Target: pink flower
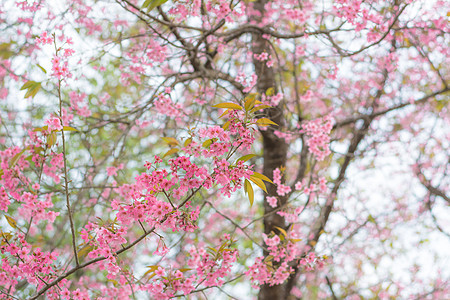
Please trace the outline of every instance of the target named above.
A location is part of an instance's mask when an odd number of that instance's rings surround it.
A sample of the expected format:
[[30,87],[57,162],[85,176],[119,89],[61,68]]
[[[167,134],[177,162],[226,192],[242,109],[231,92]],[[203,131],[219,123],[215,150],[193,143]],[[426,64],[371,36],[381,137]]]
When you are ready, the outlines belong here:
[[165,273],[164,268],[160,267],[155,271],[155,274],[161,277],[165,275]]
[[69,57],[67,56],[72,56],[75,52],[73,49],[67,48],[68,49],[64,49],[64,56]]
[[222,174],[218,174],[216,177],[216,179],[217,183],[218,183],[224,186],[228,184],[230,181],[230,180],[226,175]]
[[281,196],[284,196],[291,191],[291,187],[289,186],[285,186],[287,185],[280,184],[279,186],[278,184],[277,190],[277,194]]
[[48,125],[48,129],[51,131],[59,131],[63,129],[63,125],[62,127],[60,119],[56,117],[52,117],[52,118],[46,120],[45,123],[46,124]]
[[315,157],[318,161],[322,161],[327,155],[331,154],[329,147],[330,140],[331,140],[329,135],[331,131],[332,127],[332,119],[330,116],[326,116],[323,118],[319,118],[308,122],[302,125],[301,133],[306,133],[308,137],[307,143],[309,150],[309,152],[315,155]]
[[107,167],[107,175],[110,176],[117,176],[117,168],[115,167]]
[[40,36],[41,37],[36,38],[35,42],[36,42],[37,46],[38,45],[42,43],[43,45],[48,44],[52,44],[53,42],[53,37],[48,36],[48,34],[47,32],[43,32]]
[[275,197],[267,197],[267,199],[266,197],[267,201],[271,207],[275,208],[277,205],[277,198]]

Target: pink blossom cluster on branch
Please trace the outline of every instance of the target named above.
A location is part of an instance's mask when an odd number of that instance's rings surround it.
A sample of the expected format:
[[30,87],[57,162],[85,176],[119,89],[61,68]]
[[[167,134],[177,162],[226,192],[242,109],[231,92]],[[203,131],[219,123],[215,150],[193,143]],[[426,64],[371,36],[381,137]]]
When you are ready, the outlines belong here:
[[[0,6],[0,242],[0,299],[144,299],[257,297],[262,300],[298,298],[325,299],[446,299],[449,293],[448,276],[439,244],[450,235],[445,218],[449,201],[448,126],[449,56],[446,1],[439,0],[335,0],[331,1],[265,0],[246,1],[202,0],[33,1],[1,1]],[[413,248],[433,271],[424,275],[421,260],[410,260]]]

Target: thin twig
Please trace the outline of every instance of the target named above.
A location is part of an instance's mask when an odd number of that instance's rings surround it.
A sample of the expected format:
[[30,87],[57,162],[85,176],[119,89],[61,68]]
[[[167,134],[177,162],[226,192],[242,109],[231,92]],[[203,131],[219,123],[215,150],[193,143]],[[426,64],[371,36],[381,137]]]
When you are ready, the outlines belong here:
[[[68,182],[67,165],[66,152],[65,137],[64,132],[64,128],[61,129],[62,136],[63,152],[62,150],[63,156],[64,179],[64,186],[66,197],[66,206],[67,206],[70,223],[72,238],[72,243],[74,255],[76,263],[76,266],[79,266],[79,261],[77,252],[76,239],[73,219],[69,199]],[[59,80],[58,87],[59,109],[59,115],[62,128],[63,127],[64,126],[62,116],[63,118],[62,105],[61,88],[61,84],[62,80]]]
[[325,276],[327,283],[332,294],[332,296],[333,300],[338,300],[338,299],[335,294],[333,288],[332,284],[328,276]]

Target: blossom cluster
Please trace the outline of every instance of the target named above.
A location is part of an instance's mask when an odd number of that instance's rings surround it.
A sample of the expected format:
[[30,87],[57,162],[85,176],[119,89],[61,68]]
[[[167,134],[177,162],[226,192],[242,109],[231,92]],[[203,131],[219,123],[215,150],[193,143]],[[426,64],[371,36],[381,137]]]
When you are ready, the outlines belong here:
[[42,6],[40,1],[33,1],[26,0],[22,1],[16,1],[16,6],[20,8],[23,11],[35,12],[39,10]]
[[307,144],[309,150],[315,157],[319,161],[324,160],[331,152],[329,147],[330,139],[329,133],[331,132],[333,119],[329,116],[324,116],[326,117],[316,119],[302,124],[302,128],[301,133],[305,133],[308,137],[306,144]]
[[276,168],[273,172],[273,182],[277,187],[277,194],[280,196],[284,196],[290,192],[291,192],[291,187],[283,184],[282,183],[281,178],[282,180],[281,170],[278,168]]
[[165,95],[164,93],[161,93],[154,102],[154,107],[155,111],[162,115],[174,118],[178,121],[182,115],[183,114],[182,109],[182,105],[179,103],[174,103],[170,97],[169,95]]
[[246,93],[250,92],[256,84],[257,82],[257,78],[258,78],[256,74],[251,74],[249,79],[245,73],[241,71],[242,72],[239,72],[236,78],[236,80],[239,84],[240,83],[245,86],[243,92]]
[[88,117],[92,115],[92,111],[89,108],[87,97],[88,96],[84,93],[77,93],[76,91],[73,91],[69,92],[70,101],[71,105],[69,109],[73,112],[82,117]]
[[45,285],[45,281],[53,278],[45,274],[51,274],[57,270],[55,263],[58,256],[58,253],[54,251],[50,252],[45,252],[38,248],[33,248],[25,239],[25,235],[20,233],[15,236],[9,233],[2,233],[2,242],[0,248],[3,257],[1,261],[0,278],[0,284],[4,287],[10,288],[10,292],[14,292],[16,286],[20,280],[26,280],[30,283],[35,285],[39,288]]
[[246,272],[246,275],[250,277],[254,288],[258,288],[259,285],[267,284],[271,286],[281,284],[294,272],[294,268],[301,268],[309,271],[316,267],[320,268],[323,267],[323,259],[316,257],[315,253],[311,252],[305,255],[302,249],[295,245],[299,241],[293,234],[282,231],[280,235],[278,235],[272,232],[270,235],[263,234],[264,241],[267,246],[268,256],[259,256]]
[[[83,241],[83,249],[89,249],[87,255],[89,259],[103,258],[100,267],[108,271],[108,280],[118,280],[123,274],[123,268],[117,258],[117,254],[123,245],[127,244],[127,237],[131,229],[136,223],[140,223],[145,233],[145,226],[153,231],[192,232],[197,228],[196,222],[200,213],[200,206],[193,207],[190,198],[200,188],[210,189],[216,184],[220,184],[222,193],[228,195],[242,187],[242,178],[249,178],[253,172],[241,160],[232,165],[224,155],[229,149],[243,147],[246,139],[253,138],[253,131],[244,128],[239,132],[236,118],[227,131],[218,126],[198,129],[183,149],[187,153],[191,153],[191,157],[182,155],[167,160],[168,167],[164,167],[162,159],[156,155],[153,161],[144,163],[148,171],[135,176],[135,183],[118,186],[113,190],[118,196],[111,201],[111,208],[116,212],[114,220],[88,223],[81,231],[81,237]],[[154,297],[163,299],[173,296],[178,290],[188,294],[199,283],[208,286],[222,284],[221,278],[227,275],[232,264],[236,261],[237,251],[223,246],[218,249],[216,255],[206,254],[205,249],[199,246],[191,249],[191,256],[186,264],[196,266],[195,276],[185,277],[184,272],[160,266],[155,271],[156,276],[150,284],[142,286],[143,290],[150,292]],[[205,166],[200,167],[191,160],[201,156],[205,159],[212,156],[213,166],[209,169]],[[158,246],[152,254],[164,257],[169,251],[162,238],[159,238]],[[231,245],[231,239],[227,236],[223,245]],[[108,167],[108,171],[112,176],[117,168]],[[201,141],[211,141],[207,148]]]
[[270,55],[266,52],[265,52],[258,54],[254,54],[253,56],[255,60],[262,61],[267,61],[267,64],[266,62],[267,67],[272,67],[274,63],[271,55]]
[[[73,77],[70,71],[69,72],[68,58],[72,56],[76,52],[71,48],[65,48],[61,47],[57,47],[56,52],[52,60],[52,71],[54,72],[51,74],[60,80]],[[55,43],[55,47],[56,47],[55,38],[55,33],[53,36],[49,36],[47,32],[44,31],[35,41],[36,45],[42,44],[43,45]],[[72,45],[73,43],[72,39],[68,37],[61,36],[60,39],[64,40],[64,45]]]
[[44,31],[39,37],[35,39],[36,46],[37,45],[41,44],[43,45],[50,44],[50,45],[54,42],[54,38],[53,37],[48,35],[48,32]]
[[[316,195],[325,195],[328,191],[327,182],[325,177],[314,178],[314,180],[308,184],[306,179],[299,181],[294,184],[294,187],[297,192],[300,192],[308,197],[308,199],[312,199],[316,197]],[[298,222],[298,217],[304,210],[306,205],[298,206],[291,204],[286,206],[281,210],[276,213],[285,218],[286,222],[291,223]],[[276,207],[276,197],[268,197],[267,199],[270,205],[274,204]]]
[[221,245],[215,248],[211,247],[192,246],[189,251],[189,258],[186,263],[189,268],[176,268],[157,266],[149,266],[153,270],[151,275],[152,279],[150,283],[143,285],[140,289],[148,292],[156,299],[169,299],[178,296],[190,294],[201,285],[205,287],[217,286],[221,286],[224,282],[223,278],[229,274],[233,265],[237,259],[238,251],[231,247],[233,242],[229,235],[225,234]]

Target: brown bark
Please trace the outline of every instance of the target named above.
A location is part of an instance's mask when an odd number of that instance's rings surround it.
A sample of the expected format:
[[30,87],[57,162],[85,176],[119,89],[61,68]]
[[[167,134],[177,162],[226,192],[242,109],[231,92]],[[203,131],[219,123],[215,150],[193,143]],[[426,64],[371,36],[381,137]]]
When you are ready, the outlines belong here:
[[[284,139],[280,139],[274,134],[274,130],[284,127],[284,116],[281,104],[276,107],[265,110],[266,116],[279,125],[278,127],[274,126],[270,126],[266,131],[261,131],[263,142],[264,161],[263,174],[273,180],[273,171],[286,165],[287,152],[288,146]],[[258,93],[263,94],[270,88],[274,88],[275,92],[277,91],[274,68],[268,68],[265,63],[254,59],[253,63],[257,77],[258,75],[257,86]],[[285,228],[286,225],[283,218],[275,213],[267,215],[274,210],[264,200],[264,212],[267,216],[263,219],[264,231],[267,235],[272,231],[278,233],[276,227]],[[267,285],[262,285],[259,294],[258,299],[263,300],[269,300],[286,299],[286,285],[280,285],[271,286]],[[253,33],[252,38],[253,45],[252,46],[253,53],[258,54],[265,52],[271,53],[270,43],[262,37],[262,33]],[[256,10],[260,12],[261,16],[254,16],[250,18],[259,24],[264,14],[264,6],[268,0],[260,0],[253,3]],[[265,196],[276,196],[276,187],[270,184],[267,189],[269,193]],[[286,198],[277,197],[280,201],[277,205],[282,205],[286,202]]]

